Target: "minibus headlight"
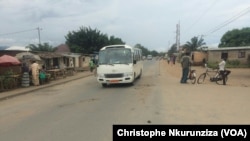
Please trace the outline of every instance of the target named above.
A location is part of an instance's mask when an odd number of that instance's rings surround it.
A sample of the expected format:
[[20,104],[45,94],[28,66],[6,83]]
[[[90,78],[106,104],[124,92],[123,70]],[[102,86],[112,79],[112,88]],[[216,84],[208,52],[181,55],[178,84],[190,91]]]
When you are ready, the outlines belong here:
[[128,72],[130,73],[124,73],[124,77],[129,77],[133,76],[133,72]]
[[104,74],[98,74],[99,79],[100,78],[104,78]]

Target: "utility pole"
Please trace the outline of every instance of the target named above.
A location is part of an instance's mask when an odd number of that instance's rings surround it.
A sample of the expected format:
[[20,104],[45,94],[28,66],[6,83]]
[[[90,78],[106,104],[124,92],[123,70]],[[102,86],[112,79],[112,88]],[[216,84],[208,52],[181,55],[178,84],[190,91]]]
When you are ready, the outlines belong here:
[[176,42],[177,50],[179,53],[180,45],[180,21],[176,26]]
[[43,29],[39,27],[35,28],[38,30],[39,44],[40,45],[41,45],[40,34],[40,30],[41,30]]

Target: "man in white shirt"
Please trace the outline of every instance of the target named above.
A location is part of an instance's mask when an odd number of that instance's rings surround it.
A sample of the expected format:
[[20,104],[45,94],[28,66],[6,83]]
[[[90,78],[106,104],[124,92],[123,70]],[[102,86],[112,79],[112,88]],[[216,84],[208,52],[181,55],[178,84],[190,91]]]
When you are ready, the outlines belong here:
[[222,58],[222,60],[219,64],[219,72],[222,77],[223,83],[223,85],[226,85],[226,81],[225,77],[231,72],[227,70],[226,72],[225,67],[226,63],[224,58]]
[[224,71],[225,70],[225,66],[226,64],[225,59],[222,58],[222,60],[219,64],[219,71]]

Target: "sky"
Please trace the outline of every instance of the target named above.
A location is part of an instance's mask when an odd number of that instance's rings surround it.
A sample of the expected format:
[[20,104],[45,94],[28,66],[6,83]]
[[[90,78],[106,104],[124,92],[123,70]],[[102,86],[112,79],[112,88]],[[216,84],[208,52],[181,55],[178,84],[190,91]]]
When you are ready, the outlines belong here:
[[245,27],[250,27],[250,0],[0,0],[0,15],[1,19],[0,28],[0,46],[26,46],[29,44],[48,43],[53,46],[57,46],[66,42],[65,37],[69,32],[77,31],[82,27],[88,27],[99,30],[102,33],[120,38],[129,45],[133,46],[139,44],[151,50],[162,51],[166,51],[176,42],[177,36],[177,23],[179,26],[179,37],[180,45],[184,44],[195,36],[203,38],[207,46],[216,47],[219,43],[222,36],[228,31],[235,29],[241,29]]

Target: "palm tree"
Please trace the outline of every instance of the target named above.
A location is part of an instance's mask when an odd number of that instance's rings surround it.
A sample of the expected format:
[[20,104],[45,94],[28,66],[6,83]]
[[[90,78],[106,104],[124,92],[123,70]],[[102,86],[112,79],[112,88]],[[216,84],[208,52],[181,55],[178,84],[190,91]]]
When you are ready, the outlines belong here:
[[42,51],[53,52],[55,48],[54,48],[47,43],[43,43],[45,44],[38,44],[38,46],[33,44],[29,44],[29,45],[25,47],[28,48],[32,51]]
[[194,51],[196,51],[198,47],[199,47],[206,44],[204,41],[205,40],[201,37],[199,38],[196,36],[192,38],[190,43],[188,40],[185,45],[184,45],[187,50],[191,52]]

